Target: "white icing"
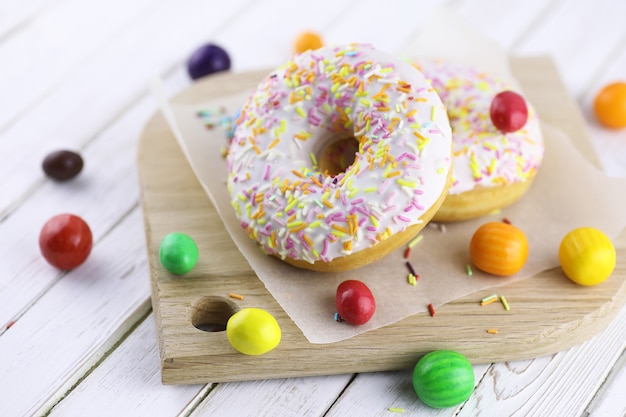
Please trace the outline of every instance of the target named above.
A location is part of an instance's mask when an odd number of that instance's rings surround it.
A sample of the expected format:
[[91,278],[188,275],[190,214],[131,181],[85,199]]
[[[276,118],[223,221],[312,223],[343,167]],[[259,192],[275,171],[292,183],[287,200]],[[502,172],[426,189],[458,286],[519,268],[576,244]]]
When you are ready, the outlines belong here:
[[[269,253],[309,262],[326,261],[366,249],[420,221],[420,217],[436,202],[445,190],[451,163],[451,130],[442,102],[418,70],[367,45],[351,45],[339,47],[328,47],[302,54],[272,72],[245,103],[227,157],[229,169],[228,185],[236,213],[243,227]],[[317,158],[328,144],[347,137],[356,137],[360,144],[354,163],[334,177],[324,175],[317,166]]]
[[535,173],[542,161],[544,150],[543,140],[536,111],[527,100],[528,120],[522,129],[509,133],[502,133],[493,124],[490,118],[490,108],[493,97],[502,91],[509,90],[516,91],[509,84],[488,74],[472,68],[459,67],[441,62],[424,61],[417,64],[440,96],[447,109],[453,133],[454,152],[453,173],[453,182],[449,194],[460,194],[473,189],[478,186],[489,187],[525,181]]

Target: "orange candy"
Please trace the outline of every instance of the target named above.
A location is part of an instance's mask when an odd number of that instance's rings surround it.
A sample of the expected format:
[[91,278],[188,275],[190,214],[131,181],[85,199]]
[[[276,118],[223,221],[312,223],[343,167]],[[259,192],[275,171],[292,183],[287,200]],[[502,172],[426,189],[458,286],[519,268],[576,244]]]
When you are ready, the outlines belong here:
[[323,42],[320,36],[313,32],[302,32],[298,37],[295,42],[294,47],[295,52],[299,54],[304,52],[308,50],[315,50],[320,48],[323,46]]
[[598,121],[605,126],[610,128],[617,129],[626,127],[626,82],[614,82],[604,87],[597,95],[593,104],[593,108]]
[[528,242],[524,232],[516,227],[509,224],[498,222],[491,222],[483,225],[477,229],[472,238],[470,244],[470,254],[472,261],[477,268],[483,271],[494,275],[503,276],[513,275],[522,269],[528,257]]

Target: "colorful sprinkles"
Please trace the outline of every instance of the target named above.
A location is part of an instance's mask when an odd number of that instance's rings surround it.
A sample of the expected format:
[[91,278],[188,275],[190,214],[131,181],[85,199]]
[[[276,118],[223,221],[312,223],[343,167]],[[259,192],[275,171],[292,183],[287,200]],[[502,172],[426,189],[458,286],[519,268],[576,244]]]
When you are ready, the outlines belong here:
[[480,305],[483,306],[490,304],[494,302],[498,301],[498,296],[495,294],[489,296],[484,298],[480,301]]
[[500,302],[505,310],[508,311],[510,310],[510,306],[506,298],[502,295],[498,296],[497,294],[492,294],[480,300],[480,305],[483,306],[494,303],[495,302],[500,301]]
[[500,300],[505,310],[508,311],[510,310],[510,306],[509,306],[508,302],[504,296],[500,296]]
[[473,189],[478,186],[487,187],[523,182],[532,177],[540,166],[544,152],[544,144],[536,111],[527,103],[529,111],[528,120],[525,126],[516,132],[502,133],[493,124],[490,118],[490,108],[493,97],[499,93],[513,88],[502,80],[472,68],[459,67],[439,62],[420,62],[417,66],[422,70],[441,97],[447,109],[453,133],[454,151],[453,183],[449,191],[450,194],[459,194]]
[[[427,82],[406,63],[393,61],[390,57],[368,46],[354,44],[340,47],[327,47],[299,55],[273,72],[244,104],[227,157],[229,170],[228,183],[232,205],[241,224],[251,238],[257,240],[266,253],[313,263],[317,261],[327,262],[373,246],[410,226],[421,223],[420,218],[436,200],[444,188],[451,165],[451,135],[441,101]],[[329,138],[355,137],[359,149],[352,164],[347,163],[344,171],[335,173],[320,170],[319,137]]]
[[244,296],[236,293],[232,293],[232,292],[228,294],[231,298],[240,300],[244,300]]
[[431,303],[429,304],[428,305],[428,309],[431,316],[434,317],[436,314],[435,308],[434,307],[432,303]]

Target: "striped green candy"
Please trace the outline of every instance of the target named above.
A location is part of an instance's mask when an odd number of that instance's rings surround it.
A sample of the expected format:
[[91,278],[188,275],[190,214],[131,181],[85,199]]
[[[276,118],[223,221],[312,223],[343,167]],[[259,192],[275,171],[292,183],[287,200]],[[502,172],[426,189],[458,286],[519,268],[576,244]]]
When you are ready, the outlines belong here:
[[474,390],[474,376],[473,369],[467,358],[458,352],[447,350],[437,350],[429,353],[420,359],[415,366],[413,374],[413,386],[420,400],[430,407],[439,408],[445,408],[459,405],[468,399]]

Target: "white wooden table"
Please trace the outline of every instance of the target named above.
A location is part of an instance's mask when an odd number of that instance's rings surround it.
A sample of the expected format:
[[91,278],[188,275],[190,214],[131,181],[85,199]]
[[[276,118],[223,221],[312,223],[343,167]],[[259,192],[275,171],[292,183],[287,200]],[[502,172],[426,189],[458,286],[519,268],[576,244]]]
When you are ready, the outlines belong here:
[[[184,386],[161,385],[154,319],[151,311],[149,281],[136,163],[137,137],[157,105],[146,89],[153,75],[163,76],[169,96],[191,85],[184,64],[195,47],[210,40],[223,46],[231,56],[235,72],[279,65],[291,52],[293,40],[303,28],[321,32],[327,42],[369,42],[394,53],[421,28],[438,6],[446,4],[473,28],[497,40],[512,55],[549,55],[554,59],[571,94],[583,109],[599,160],[610,175],[626,176],[626,130],[609,132],[596,125],[588,106],[598,89],[609,81],[626,79],[626,2],[619,0],[449,0],[345,1],[161,0],[0,0],[0,416],[371,416],[393,415],[389,407],[403,408],[406,415],[443,416],[505,415],[568,416],[626,416],[626,309],[598,336],[569,350],[533,360],[474,366],[477,386],[470,400],[459,408],[436,410],[423,406],[410,388],[410,371]],[[89,223],[94,235],[94,249],[86,264],[65,274],[49,266],[40,255],[37,240],[41,227],[51,216],[65,212],[77,213]],[[85,169],[76,180],[58,184],[45,178],[40,165],[47,152],[61,148],[78,149],[86,161]]]

